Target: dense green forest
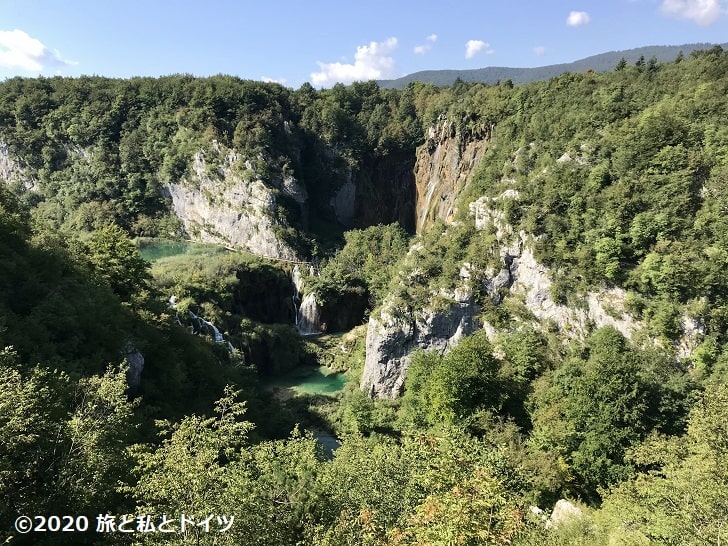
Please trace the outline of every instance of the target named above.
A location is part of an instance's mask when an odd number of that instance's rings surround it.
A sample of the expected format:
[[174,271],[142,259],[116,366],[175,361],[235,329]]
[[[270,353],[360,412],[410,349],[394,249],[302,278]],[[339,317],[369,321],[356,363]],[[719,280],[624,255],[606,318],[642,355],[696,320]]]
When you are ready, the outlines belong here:
[[[4,180],[0,188],[0,540],[12,544],[270,544],[363,545],[496,544],[719,544],[728,539],[728,337],[728,53],[717,47],[664,62],[649,59],[620,63],[607,73],[569,73],[529,84],[456,82],[447,88],[413,82],[401,90],[381,89],[373,82],[316,90],[306,83],[298,90],[226,76],[115,80],[97,77],[13,79],[0,83],[0,147]],[[242,180],[274,187],[276,235],[296,248],[299,265],[208,244],[146,261],[139,252],[160,239],[180,241],[188,235],[170,205],[169,183],[192,184],[193,157],[202,150],[211,177],[227,161],[220,150],[236,153],[232,168]],[[396,321],[402,316],[444,316],[458,291],[467,293],[481,327],[444,350],[413,349],[401,397],[372,398],[358,386],[371,345],[365,320]],[[430,128],[444,126],[462,142],[485,141],[485,152],[460,194],[453,218],[433,221],[414,234],[415,207],[393,209],[393,167],[414,169],[416,152],[436,148]],[[561,308],[587,312],[590,294],[621,290],[633,334],[588,319],[580,327],[536,316],[524,296],[493,278],[511,266],[513,241],[534,255],[551,279],[547,297]],[[336,395],[289,393],[266,386],[287,372],[320,364],[347,375],[348,382]],[[295,326],[301,303],[292,282],[298,276],[319,302],[328,330],[324,335],[301,337]],[[19,533],[16,517],[86,517],[89,531]],[[342,222],[331,207],[344,181],[355,181],[359,200],[349,222]],[[276,183],[294,176],[309,196],[303,207]],[[571,500],[580,515],[561,520],[547,517],[559,499]],[[144,514],[156,525],[169,516],[177,533],[145,532]],[[338,438],[333,453],[317,439],[323,433]],[[104,515],[115,516],[115,527],[100,527]],[[483,205],[490,221],[478,223]]]

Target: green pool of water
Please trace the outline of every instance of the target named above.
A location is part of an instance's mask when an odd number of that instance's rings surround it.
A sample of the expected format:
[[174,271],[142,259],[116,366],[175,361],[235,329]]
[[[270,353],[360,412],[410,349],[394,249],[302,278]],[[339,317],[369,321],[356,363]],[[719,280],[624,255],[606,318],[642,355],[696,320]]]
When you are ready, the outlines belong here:
[[149,239],[139,238],[136,242],[140,254],[143,259],[149,262],[155,262],[165,258],[177,256],[185,254],[215,254],[223,251],[222,247],[215,245],[161,239]]
[[319,394],[332,395],[342,391],[347,379],[344,374],[332,372],[329,368],[323,366],[316,368],[302,368],[294,370],[280,377],[273,378],[267,383],[272,387],[277,387],[290,389],[297,393],[310,394]]

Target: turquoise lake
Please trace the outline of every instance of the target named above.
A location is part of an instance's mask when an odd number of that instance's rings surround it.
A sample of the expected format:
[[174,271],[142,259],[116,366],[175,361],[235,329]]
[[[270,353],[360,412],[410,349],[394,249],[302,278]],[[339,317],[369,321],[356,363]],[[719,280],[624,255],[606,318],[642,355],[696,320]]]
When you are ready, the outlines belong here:
[[161,239],[138,238],[136,242],[137,247],[142,258],[147,261],[152,263],[162,259],[186,254],[190,255],[211,254],[217,254],[226,251],[223,247],[218,245]]
[[329,368],[323,366],[316,368],[301,368],[293,370],[279,377],[271,378],[268,383],[270,386],[290,389],[297,393],[304,394],[315,394],[334,395],[343,390],[345,384],[347,380],[345,374],[332,372]]

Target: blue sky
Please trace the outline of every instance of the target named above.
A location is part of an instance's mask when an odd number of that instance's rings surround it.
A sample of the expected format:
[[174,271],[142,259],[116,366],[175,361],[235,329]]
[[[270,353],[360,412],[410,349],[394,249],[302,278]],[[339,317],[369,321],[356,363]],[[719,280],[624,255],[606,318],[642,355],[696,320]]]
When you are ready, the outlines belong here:
[[308,81],[316,87],[329,87],[335,82],[397,77],[420,70],[481,68],[488,66],[536,66],[573,61],[593,54],[648,45],[672,45],[696,42],[728,42],[728,0],[487,0],[459,2],[453,6],[426,0],[311,1],[187,0],[0,0],[0,79],[13,76],[93,74],[114,77],[149,76],[186,73],[202,76],[223,73],[256,80],[271,79],[295,88]]

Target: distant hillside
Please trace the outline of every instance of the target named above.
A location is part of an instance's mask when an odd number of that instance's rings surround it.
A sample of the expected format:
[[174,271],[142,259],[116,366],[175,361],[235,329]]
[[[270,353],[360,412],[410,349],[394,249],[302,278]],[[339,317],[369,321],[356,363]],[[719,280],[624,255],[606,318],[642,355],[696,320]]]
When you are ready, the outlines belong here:
[[[716,44],[702,43],[671,46],[648,46],[621,51],[612,51],[592,56],[572,62],[531,68],[491,67],[467,70],[431,70],[418,72],[392,80],[382,80],[378,82],[380,87],[401,89],[411,82],[416,81],[438,85],[450,85],[458,78],[468,82],[494,83],[508,79],[517,84],[549,79],[566,72],[585,72],[590,69],[600,73],[612,70],[623,57],[628,63],[635,63],[642,55],[646,60],[654,56],[659,62],[673,61],[681,50],[685,56],[694,50],[708,49]],[[725,48],[728,44],[720,44]]]

